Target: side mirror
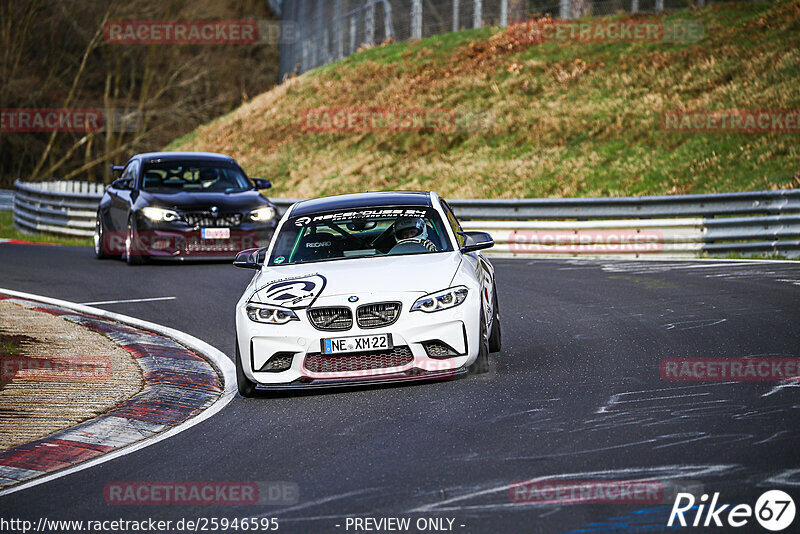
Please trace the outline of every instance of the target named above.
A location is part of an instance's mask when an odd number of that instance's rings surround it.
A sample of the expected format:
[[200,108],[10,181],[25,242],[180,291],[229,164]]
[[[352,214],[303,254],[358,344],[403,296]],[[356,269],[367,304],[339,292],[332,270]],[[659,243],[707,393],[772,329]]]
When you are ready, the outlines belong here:
[[111,183],[111,187],[121,190],[132,190],[132,180],[127,178],[120,178]]
[[271,182],[268,180],[260,178],[251,178],[254,183],[256,189],[260,190],[267,189],[271,188]]
[[490,248],[494,246],[494,242],[489,233],[478,231],[468,231],[466,232],[459,232],[465,239],[465,243],[460,249],[462,253],[467,253],[479,250]]
[[266,248],[253,248],[251,249],[243,250],[238,253],[233,263],[235,267],[260,270],[266,258]]

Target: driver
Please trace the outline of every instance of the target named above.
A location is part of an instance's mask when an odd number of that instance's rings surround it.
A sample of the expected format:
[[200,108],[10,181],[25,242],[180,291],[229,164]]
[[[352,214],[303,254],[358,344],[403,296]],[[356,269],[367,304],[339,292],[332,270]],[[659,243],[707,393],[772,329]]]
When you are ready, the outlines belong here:
[[201,182],[212,182],[217,179],[217,169],[210,167],[200,167],[199,177]]
[[427,226],[422,218],[414,217],[399,217],[394,225],[394,236],[397,244],[406,243],[416,243],[420,244],[434,253],[437,249],[433,242],[428,239]]

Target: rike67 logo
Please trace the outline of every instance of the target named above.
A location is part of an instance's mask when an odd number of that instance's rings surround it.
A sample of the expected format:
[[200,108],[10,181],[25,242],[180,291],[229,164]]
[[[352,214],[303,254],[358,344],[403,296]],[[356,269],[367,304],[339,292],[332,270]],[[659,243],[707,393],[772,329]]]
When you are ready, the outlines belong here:
[[785,530],[792,524],[796,513],[795,504],[791,496],[781,490],[770,490],[761,495],[757,500],[754,508],[747,504],[718,504],[720,493],[714,493],[711,502],[707,503],[709,495],[703,493],[697,505],[694,495],[687,493],[678,493],[666,526],[701,527],[728,527],[739,528],[748,525],[754,516],[757,522],[765,529],[776,532]]

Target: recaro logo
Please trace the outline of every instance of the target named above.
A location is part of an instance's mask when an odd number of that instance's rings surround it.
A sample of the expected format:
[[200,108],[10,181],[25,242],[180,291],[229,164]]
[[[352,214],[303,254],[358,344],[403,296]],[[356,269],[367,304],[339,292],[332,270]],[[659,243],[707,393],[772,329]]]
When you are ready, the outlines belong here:
[[[784,530],[792,524],[796,514],[795,504],[791,496],[781,490],[770,490],[761,495],[756,502],[754,510],[750,505],[744,504],[731,505],[727,504],[718,505],[719,493],[714,493],[711,502],[707,503],[709,495],[703,494],[700,498],[700,504],[695,507],[695,497],[689,493],[678,493],[666,526],[672,527],[676,520],[682,527],[721,527],[726,526],[723,521],[730,527],[739,528],[747,525],[754,514],[758,523],[767,530],[776,532]],[[684,516],[690,516],[689,520],[694,513],[694,520],[689,524]],[[727,511],[727,515],[722,513]]]

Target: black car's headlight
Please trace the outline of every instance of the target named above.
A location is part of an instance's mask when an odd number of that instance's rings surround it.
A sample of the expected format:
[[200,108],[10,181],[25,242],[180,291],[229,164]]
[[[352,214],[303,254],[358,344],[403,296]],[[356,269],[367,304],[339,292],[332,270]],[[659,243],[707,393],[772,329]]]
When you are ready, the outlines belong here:
[[283,308],[250,302],[246,307],[246,312],[248,316],[252,321],[269,324],[285,324],[292,321],[298,321],[299,319],[295,312],[291,310]]
[[273,208],[268,206],[264,206],[251,211],[249,215],[250,220],[257,222],[265,222],[274,219],[276,214]]
[[154,222],[171,222],[180,220],[180,216],[176,211],[157,207],[144,207],[141,211],[145,217]]
[[427,295],[418,299],[412,306],[410,311],[421,311],[429,313],[452,308],[462,304],[466,299],[469,291],[467,287],[463,286],[457,286],[451,288]]

